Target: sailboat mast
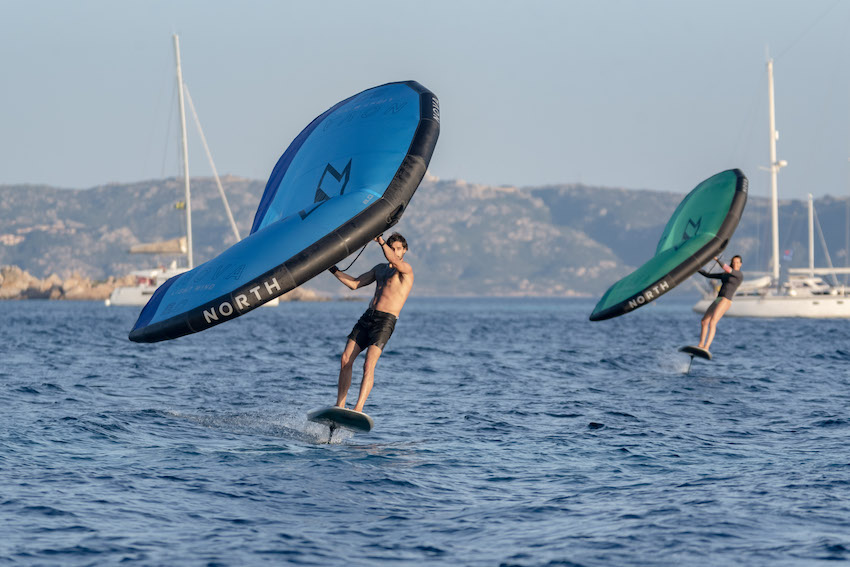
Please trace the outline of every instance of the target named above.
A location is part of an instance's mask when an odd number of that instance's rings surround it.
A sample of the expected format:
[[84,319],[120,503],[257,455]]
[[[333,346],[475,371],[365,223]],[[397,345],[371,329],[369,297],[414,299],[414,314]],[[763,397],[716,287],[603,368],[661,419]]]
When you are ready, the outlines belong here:
[[815,277],[814,268],[814,216],[813,195],[808,193],[808,249],[809,263],[810,277]]
[[178,34],[173,36],[175,50],[179,108],[181,128],[181,134],[183,165],[183,173],[185,193],[186,226],[187,238],[187,262],[189,270],[193,268],[193,251],[191,217],[191,206],[187,135],[182,72],[180,56],[179,41]]
[[768,77],[770,145],[770,163],[771,185],[771,213],[772,235],[772,265],[774,282],[778,283],[780,274],[779,253],[777,177],[780,168],[786,166],[787,162],[783,160],[777,162],[776,155],[776,143],[778,136],[775,125],[774,85],[773,74],[773,60],[769,59],[767,63]]

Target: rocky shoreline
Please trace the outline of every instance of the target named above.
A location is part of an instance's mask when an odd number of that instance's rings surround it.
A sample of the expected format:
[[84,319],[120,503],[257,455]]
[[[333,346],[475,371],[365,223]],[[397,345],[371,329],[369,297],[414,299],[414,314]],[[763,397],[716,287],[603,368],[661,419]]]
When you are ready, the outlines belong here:
[[[76,272],[63,279],[55,273],[43,279],[37,278],[17,266],[0,266],[0,300],[18,300],[37,299],[60,300],[105,301],[116,287],[135,285],[135,277],[131,275],[120,277],[110,277],[103,281],[95,281]],[[297,288],[281,297],[280,301],[326,301],[330,299],[309,289]]]

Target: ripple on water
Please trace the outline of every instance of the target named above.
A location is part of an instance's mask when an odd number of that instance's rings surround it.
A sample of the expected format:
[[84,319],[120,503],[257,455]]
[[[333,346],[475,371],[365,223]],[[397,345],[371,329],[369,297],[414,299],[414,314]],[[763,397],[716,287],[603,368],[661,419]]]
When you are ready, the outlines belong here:
[[729,320],[719,332],[711,363],[699,361],[686,376],[688,359],[675,351],[698,331],[698,318],[686,304],[664,303],[608,322],[588,323],[588,301],[412,299],[379,365],[367,410],[377,423],[370,435],[337,432],[329,445],[327,427],[306,421],[306,411],[335,401],[339,351],[363,304],[292,304],[256,312],[203,333],[156,345],[135,345],[125,339],[138,311],[64,302],[0,303],[0,344],[7,345],[0,370],[0,483],[0,521],[7,558],[22,564],[247,564],[285,562],[319,565],[439,564],[500,565],[792,564],[849,559],[850,483],[845,455],[850,351],[833,339],[846,333],[846,322]]

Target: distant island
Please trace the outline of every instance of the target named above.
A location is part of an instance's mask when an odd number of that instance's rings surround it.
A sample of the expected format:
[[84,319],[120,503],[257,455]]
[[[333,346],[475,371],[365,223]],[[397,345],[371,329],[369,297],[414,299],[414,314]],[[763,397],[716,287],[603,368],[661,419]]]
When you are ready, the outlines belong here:
[[[408,258],[416,272],[415,296],[513,296],[576,297],[599,296],[610,284],[651,258],[667,220],[690,187],[679,194],[642,189],[609,188],[575,184],[528,187],[493,186],[426,176],[396,229],[411,243]],[[129,254],[130,246],[183,236],[185,212],[174,205],[183,198],[181,180],[173,178],[126,184],[113,184],[79,190],[30,185],[0,185],[0,266],[17,266],[21,274],[5,276],[19,283],[0,283],[3,297],[104,298],[115,285],[128,285],[128,273],[171,263],[176,256]],[[228,227],[214,181],[208,178],[192,179],[193,232],[195,264],[207,261],[237,241]],[[741,224],[726,250],[744,255],[746,270],[766,270],[770,251],[768,199],[756,196],[753,187]],[[780,202],[780,224],[786,260],[793,268],[807,265],[806,205],[800,201]],[[834,264],[844,266],[847,260],[845,237],[847,198],[822,197],[814,203]],[[222,181],[242,237],[248,234],[265,182],[225,175]],[[321,274],[307,284],[317,295],[350,296],[332,276]],[[376,246],[369,246],[349,271],[358,274],[385,260]],[[676,293],[698,293],[695,284],[677,287]],[[816,265],[827,265],[818,244]],[[339,266],[347,268],[354,256]]]
[[[135,279],[132,275],[121,278],[110,277],[103,281],[94,281],[75,272],[63,279],[55,273],[43,279],[34,277],[18,266],[0,266],[0,300],[17,300],[32,299],[105,301],[117,286],[134,285]],[[291,291],[279,298],[283,301],[327,301],[329,298],[312,290],[301,287]]]

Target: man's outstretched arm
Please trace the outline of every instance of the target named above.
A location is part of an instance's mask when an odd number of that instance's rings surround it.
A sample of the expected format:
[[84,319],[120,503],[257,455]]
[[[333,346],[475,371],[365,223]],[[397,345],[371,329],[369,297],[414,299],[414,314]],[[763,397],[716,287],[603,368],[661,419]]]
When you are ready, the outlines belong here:
[[351,289],[354,290],[372,283],[376,280],[375,267],[355,278],[338,269],[336,266],[332,266],[329,270],[342,284]]

